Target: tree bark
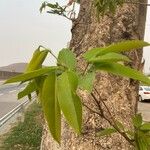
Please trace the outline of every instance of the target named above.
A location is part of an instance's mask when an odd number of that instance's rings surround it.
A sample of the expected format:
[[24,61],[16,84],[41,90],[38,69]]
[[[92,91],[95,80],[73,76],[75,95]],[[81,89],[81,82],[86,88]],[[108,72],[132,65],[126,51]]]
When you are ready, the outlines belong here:
[[[100,20],[97,19],[95,9],[92,3],[92,0],[81,0],[80,5],[80,11],[78,17],[74,22],[71,30],[72,34],[72,38],[70,44],[70,46],[76,55],[78,60],[78,67],[81,71],[85,69],[86,64],[82,57],[82,54],[91,48],[104,46],[114,42],[125,40],[136,39],[143,39],[144,35],[146,12],[146,6],[140,5],[129,4],[125,4],[121,7],[118,8],[115,15],[110,14],[110,13],[100,18]],[[78,136],[69,128],[64,119],[63,118],[62,135],[62,140],[60,146],[56,144],[50,136],[46,124],[43,132],[43,138],[41,146],[41,150],[110,150],[131,150],[135,148],[127,142],[124,137],[119,134],[115,134],[110,137],[96,137],[96,132],[102,129],[110,126],[109,122],[95,114],[84,108],[83,118],[83,134],[80,136]],[[136,113],[137,109],[138,95],[138,82],[128,79],[101,72],[96,76],[95,87],[98,92],[98,94],[94,91],[94,95],[99,99],[99,103],[104,111],[107,118],[113,123],[112,117],[118,120],[124,124],[129,129],[133,128],[131,121],[132,116]],[[142,56],[142,50],[137,50],[135,51],[126,53],[130,58],[133,62],[129,64],[125,64],[139,70]],[[93,99],[90,95],[85,92],[80,92],[83,102],[90,107],[95,109],[99,111]],[[104,105],[105,102],[110,111],[108,111]]]

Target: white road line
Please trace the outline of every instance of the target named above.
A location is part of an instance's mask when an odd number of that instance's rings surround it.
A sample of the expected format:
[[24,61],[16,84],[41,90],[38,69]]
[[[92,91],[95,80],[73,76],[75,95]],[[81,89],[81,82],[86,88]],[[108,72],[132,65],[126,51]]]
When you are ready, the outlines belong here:
[[9,91],[9,93],[12,93],[17,91],[15,90],[11,90],[13,91]]
[[0,93],[0,96],[5,95],[2,93]]

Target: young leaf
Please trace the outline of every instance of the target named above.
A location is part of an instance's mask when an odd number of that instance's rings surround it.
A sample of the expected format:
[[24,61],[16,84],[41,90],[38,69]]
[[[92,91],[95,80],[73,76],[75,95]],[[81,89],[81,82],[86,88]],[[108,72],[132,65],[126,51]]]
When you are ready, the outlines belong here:
[[104,55],[93,58],[92,58],[88,61],[93,63],[98,62],[104,62],[102,61],[109,62],[113,62],[124,61],[128,61],[129,63],[130,59],[126,56],[121,54],[115,53],[111,52],[113,53],[108,53]]
[[72,128],[74,128],[77,133],[81,133],[82,114],[82,107],[80,99],[77,95],[76,92],[77,87],[78,83],[77,80],[78,82],[77,76],[72,72],[64,72],[63,74],[58,77],[57,86],[58,84],[58,92],[57,90],[58,96],[58,100],[62,111],[66,119]]
[[139,138],[137,139],[137,143],[138,147],[137,145],[138,149],[139,150],[149,150],[147,148],[147,144],[146,146],[143,140],[144,139]]
[[125,129],[124,125],[119,121],[116,120],[115,122],[119,129],[124,131]]
[[141,114],[136,114],[133,118],[132,120],[135,127],[139,128],[142,124],[142,118]]
[[30,94],[28,94],[28,98],[31,102],[32,98],[32,95]]
[[24,71],[26,72],[33,71],[34,70],[33,66],[34,68],[34,64],[38,57],[39,57],[40,53],[41,53],[39,47],[38,49],[34,51],[33,55],[28,65],[27,66],[26,70]]
[[43,8],[44,10],[46,6],[46,2],[43,2],[40,8],[40,14],[43,10]]
[[34,63],[33,69],[37,69],[41,68],[42,65],[44,61],[48,54],[49,50],[45,50],[41,51],[41,52],[37,59]]
[[142,48],[146,46],[150,46],[150,44],[146,42],[139,40],[128,40],[130,41],[125,41],[117,43],[111,44],[110,46],[106,47],[101,51],[100,52],[98,55],[103,55],[110,52],[120,53],[121,52],[130,51],[134,49],[137,49]]
[[103,130],[98,132],[96,135],[99,136],[107,136],[112,134],[113,133],[117,132],[117,130],[113,128],[107,128]]
[[12,83],[16,82],[27,81],[38,77],[43,75],[48,74],[51,72],[52,72],[57,69],[59,69],[59,67],[52,66],[54,67],[47,67],[33,71],[19,75],[16,76],[9,79],[5,82],[5,84],[8,83]]
[[89,73],[88,73],[84,76],[79,77],[79,88],[86,90],[90,92],[91,92],[93,87],[95,76],[95,72],[91,72]]
[[146,131],[150,131],[150,123],[144,123],[140,128],[141,130]]
[[91,59],[96,57],[99,53],[99,52],[103,50],[105,48],[94,48],[90,50],[83,54],[83,56],[87,61],[91,60]]
[[39,76],[41,77],[37,77],[35,80],[37,87],[37,92],[36,90],[38,98],[38,99],[41,104],[42,102],[42,97],[41,99],[43,86],[46,76]]
[[56,76],[54,71],[53,73],[49,74],[45,80],[43,86],[41,98],[42,98],[42,106],[44,113],[46,119],[51,133],[53,137],[56,141],[60,143],[61,129],[61,114],[57,98],[57,95]]
[[75,70],[76,66],[76,60],[75,56],[71,50],[67,49],[63,49],[59,52],[58,59],[58,63],[60,63],[64,65],[70,69],[71,70]]
[[90,59],[95,57],[96,56],[104,55],[104,54],[112,52],[118,53],[128,51],[132,51],[130,50],[141,48],[146,46],[150,46],[150,44],[146,42],[138,40],[131,40],[133,41],[129,40],[131,41],[125,41],[117,43],[112,44],[106,47],[98,48],[94,48],[87,52],[82,56],[84,56],[86,60],[90,60]]
[[23,97],[28,95],[37,90],[37,86],[35,82],[36,81],[31,81],[33,82],[29,82],[25,89],[22,91],[18,93],[18,99],[24,98]]
[[130,137],[132,139],[134,139],[135,134],[134,131],[128,130],[124,132],[129,136],[127,137]]
[[140,72],[134,69],[132,69],[128,67],[117,63],[112,63],[104,62],[102,63],[96,63],[94,64],[96,68],[97,69],[105,71],[109,73],[113,73],[113,74],[125,77],[131,78],[135,80],[138,80],[146,84],[150,85],[150,79],[144,75]]

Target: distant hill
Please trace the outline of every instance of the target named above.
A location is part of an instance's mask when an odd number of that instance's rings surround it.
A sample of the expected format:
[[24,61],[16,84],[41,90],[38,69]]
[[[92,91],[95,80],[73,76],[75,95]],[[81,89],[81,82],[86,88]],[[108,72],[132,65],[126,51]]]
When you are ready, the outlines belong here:
[[27,63],[13,63],[15,64],[11,64],[7,66],[0,67],[0,71],[4,71],[15,72],[24,72],[25,69],[27,65]]

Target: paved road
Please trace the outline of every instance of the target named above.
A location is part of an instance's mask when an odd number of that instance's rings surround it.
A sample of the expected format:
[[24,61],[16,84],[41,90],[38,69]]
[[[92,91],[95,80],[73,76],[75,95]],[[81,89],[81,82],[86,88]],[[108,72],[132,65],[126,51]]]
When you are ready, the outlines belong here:
[[3,82],[0,82],[1,85],[0,86],[0,118],[2,117],[14,108],[19,104],[23,102],[26,99],[18,100],[17,99],[17,95],[18,91],[22,90],[25,85],[18,86],[17,84],[3,85],[1,83]]
[[145,102],[139,102],[138,105],[138,109],[139,113],[143,113],[142,114],[144,121],[149,121],[150,123],[150,101],[148,102],[149,101]]

